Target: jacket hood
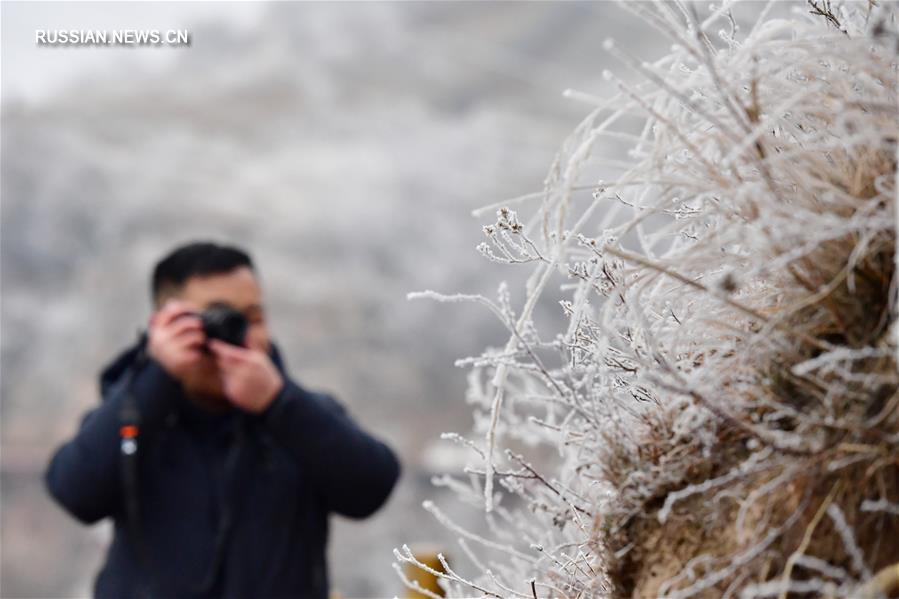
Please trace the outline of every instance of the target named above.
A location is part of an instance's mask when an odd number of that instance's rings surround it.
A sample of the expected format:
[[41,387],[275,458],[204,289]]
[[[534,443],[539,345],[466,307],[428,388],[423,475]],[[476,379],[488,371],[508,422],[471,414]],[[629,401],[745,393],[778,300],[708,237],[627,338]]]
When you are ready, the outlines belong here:
[[[145,331],[140,333],[137,341],[133,344],[119,353],[114,359],[101,369],[99,377],[100,396],[105,398],[107,393],[137,361],[140,352],[147,344],[147,335]],[[286,376],[284,363],[279,350],[274,342],[270,342],[269,356],[282,375]]]

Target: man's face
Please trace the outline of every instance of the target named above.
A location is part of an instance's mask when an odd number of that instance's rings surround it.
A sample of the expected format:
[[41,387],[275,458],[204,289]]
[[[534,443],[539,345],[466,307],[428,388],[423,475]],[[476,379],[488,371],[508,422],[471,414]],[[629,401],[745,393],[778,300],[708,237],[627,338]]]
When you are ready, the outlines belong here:
[[[198,313],[217,303],[225,303],[243,313],[249,323],[245,344],[249,348],[265,352],[269,352],[270,340],[263,308],[261,288],[252,270],[247,267],[239,267],[227,273],[204,276],[194,276],[187,280],[176,298],[191,305]],[[204,355],[199,364],[181,381],[187,393],[210,398],[225,399],[214,355]]]

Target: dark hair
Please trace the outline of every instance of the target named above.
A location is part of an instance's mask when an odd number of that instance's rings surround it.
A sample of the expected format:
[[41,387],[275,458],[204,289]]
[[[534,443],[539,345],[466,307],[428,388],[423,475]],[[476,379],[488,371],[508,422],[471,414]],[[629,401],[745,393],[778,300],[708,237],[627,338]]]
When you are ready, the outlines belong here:
[[164,293],[179,290],[192,276],[204,276],[227,273],[239,267],[248,267],[255,270],[250,257],[245,251],[232,246],[227,246],[209,242],[192,242],[175,249],[157,263],[153,272],[151,286],[151,298],[154,302]]

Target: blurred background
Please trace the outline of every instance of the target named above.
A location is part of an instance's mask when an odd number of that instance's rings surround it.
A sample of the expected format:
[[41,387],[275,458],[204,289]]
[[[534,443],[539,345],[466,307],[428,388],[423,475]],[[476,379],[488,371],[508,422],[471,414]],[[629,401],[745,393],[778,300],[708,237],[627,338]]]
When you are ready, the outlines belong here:
[[[405,590],[391,568],[393,547],[423,543],[453,552],[455,537],[420,506],[431,498],[464,524],[478,515],[454,504],[429,482],[434,473],[460,470],[464,459],[439,433],[469,431],[473,415],[465,400],[465,372],[453,367],[454,360],[506,342],[507,335],[491,314],[474,306],[407,302],[406,292],[426,289],[494,295],[499,279],[520,282],[528,272],[489,263],[474,250],[493,214],[473,219],[473,208],[539,190],[559,145],[591,107],[562,97],[565,87],[606,96],[602,69],[615,68],[601,46],[609,35],[642,59],[656,56],[665,45],[643,23],[610,2],[348,3],[53,3],[2,2],[2,232],[2,308],[0,593],[0,597],[88,597],[111,531],[107,523],[82,528],[49,500],[41,478],[52,450],[75,433],[81,415],[98,403],[97,372],[131,341],[150,313],[149,274],[155,261],[175,245],[196,238],[245,245],[260,268],[273,333],[296,380],[309,387],[335,393],[361,425],[393,446],[404,463],[403,477],[387,505],[371,519],[357,523],[333,516],[329,567],[333,589],[346,597],[402,596]],[[35,29],[189,29],[192,45],[135,48],[36,46]],[[549,306],[544,317],[555,318],[558,307]]]

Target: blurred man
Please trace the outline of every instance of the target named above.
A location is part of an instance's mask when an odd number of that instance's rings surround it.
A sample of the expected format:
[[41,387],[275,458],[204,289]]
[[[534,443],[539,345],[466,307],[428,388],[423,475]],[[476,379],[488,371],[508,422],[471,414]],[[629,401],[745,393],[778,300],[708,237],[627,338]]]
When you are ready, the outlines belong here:
[[335,398],[303,388],[289,377],[276,346],[270,340],[259,283],[251,259],[241,250],[208,243],[195,243],[179,248],[158,263],[152,277],[153,313],[146,334],[102,371],[100,382],[103,403],[85,416],[77,435],[53,455],[44,479],[51,494],[74,517],[87,524],[109,517],[115,524],[114,538],[95,582],[95,597],[143,597],[324,598],[329,594],[325,555],[330,511],[354,518],[368,517],[386,501],[400,474],[400,465],[390,447],[359,428]]

